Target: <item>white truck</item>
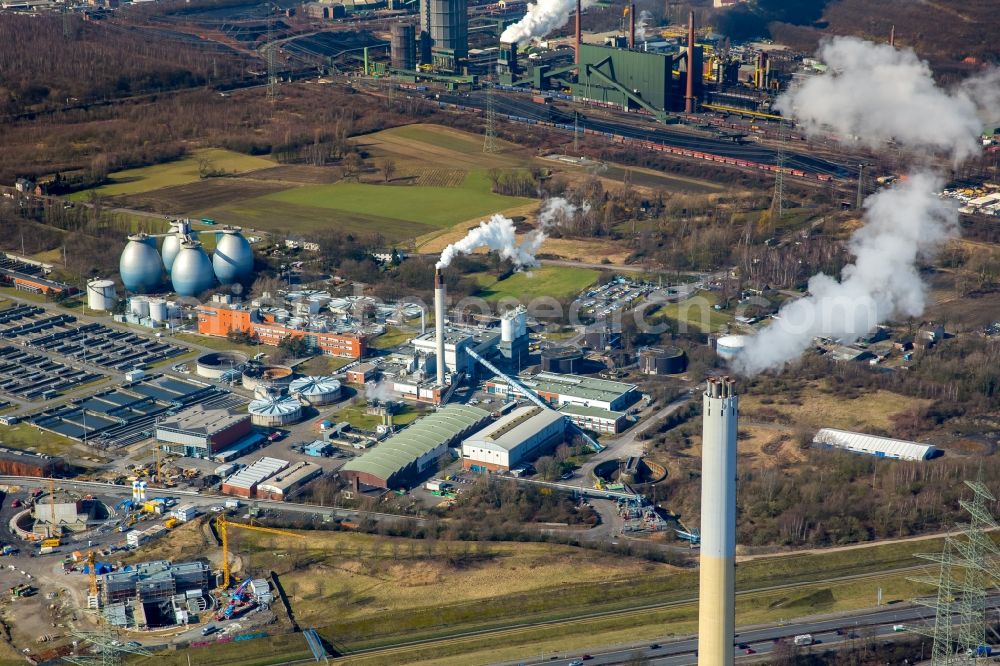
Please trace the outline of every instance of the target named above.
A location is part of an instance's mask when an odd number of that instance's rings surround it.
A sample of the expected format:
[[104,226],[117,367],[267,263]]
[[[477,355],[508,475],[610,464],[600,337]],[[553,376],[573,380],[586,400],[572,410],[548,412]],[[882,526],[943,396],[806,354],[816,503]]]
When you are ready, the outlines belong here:
[[803,634],[794,636],[793,641],[794,645],[799,646],[805,646],[812,645],[814,641],[811,634]]

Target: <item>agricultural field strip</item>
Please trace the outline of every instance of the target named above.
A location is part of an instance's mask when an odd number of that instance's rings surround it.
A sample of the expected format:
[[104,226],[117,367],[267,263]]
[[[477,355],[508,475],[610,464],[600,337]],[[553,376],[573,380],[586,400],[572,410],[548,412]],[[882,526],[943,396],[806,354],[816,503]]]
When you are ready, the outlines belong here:
[[[582,613],[545,620],[502,625],[436,636],[380,646],[376,646],[348,651],[346,655],[384,654],[413,647],[464,638],[488,635],[496,636],[509,634],[513,635],[520,631],[535,629],[540,626],[559,626],[597,618],[622,617],[641,614],[652,610],[663,609],[695,604],[699,598],[695,597],[642,605],[637,607]],[[819,585],[881,577],[890,574],[896,574],[926,570],[928,565],[921,564],[887,569],[881,571],[847,575],[820,580],[791,582],[745,590],[737,590],[737,596],[749,596],[786,589],[800,589],[806,585]]]

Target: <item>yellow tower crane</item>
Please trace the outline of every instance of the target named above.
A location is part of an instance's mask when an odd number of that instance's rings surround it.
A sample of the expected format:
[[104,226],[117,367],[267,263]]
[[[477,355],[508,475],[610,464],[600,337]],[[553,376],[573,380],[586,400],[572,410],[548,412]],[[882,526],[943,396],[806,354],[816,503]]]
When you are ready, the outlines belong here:
[[273,528],[251,525],[228,521],[223,514],[219,514],[216,519],[215,523],[222,545],[223,583],[222,587],[224,591],[229,588],[231,580],[231,574],[228,553],[228,528],[236,528],[302,539],[306,538],[305,536],[284,530]]
[[49,480],[50,502],[50,515],[51,521],[50,536],[61,536],[57,531],[55,501],[55,489],[54,478],[50,476]]
[[96,570],[96,553],[92,550],[88,552],[87,556],[89,583],[89,592],[92,597],[97,597],[98,593],[98,586]]

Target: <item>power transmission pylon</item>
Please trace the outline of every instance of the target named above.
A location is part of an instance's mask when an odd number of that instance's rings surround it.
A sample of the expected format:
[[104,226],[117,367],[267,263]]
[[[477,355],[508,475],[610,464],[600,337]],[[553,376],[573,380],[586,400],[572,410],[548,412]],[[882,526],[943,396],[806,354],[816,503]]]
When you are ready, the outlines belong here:
[[483,152],[489,154],[494,154],[499,152],[499,146],[496,135],[496,117],[494,93],[492,82],[486,82],[486,118],[484,144]]
[[64,0],[62,7],[62,21],[63,37],[68,40],[72,35],[71,20],[68,3],[68,0]]
[[867,163],[859,163],[859,171],[856,200],[856,209],[860,210],[863,204],[865,191],[864,182],[864,171]]
[[922,604],[935,610],[933,630],[925,633],[933,639],[932,662],[935,666],[950,666],[976,663],[978,651],[986,642],[987,625],[986,606],[987,589],[1000,583],[1000,551],[988,533],[999,526],[987,507],[996,500],[982,481],[982,470],[976,481],[965,481],[973,494],[971,501],[961,500],[960,505],[970,514],[971,522],[960,527],[960,535],[947,537],[942,554],[924,554],[917,556],[938,563],[940,568],[936,583],[928,578],[913,578],[918,582],[930,583],[938,588],[935,601],[917,600]]
[[126,643],[121,640],[117,631],[110,627],[105,626],[93,632],[71,631],[71,635],[92,646],[97,649],[98,654],[62,657],[64,661],[82,666],[122,666],[124,662],[124,655],[129,654],[143,656],[154,656],[151,652],[133,643]]
[[278,82],[276,60],[276,53],[277,49],[273,43],[274,27],[274,21],[273,17],[274,7],[267,3],[267,23],[266,46],[267,51],[266,55],[267,67],[267,99],[271,102],[275,102],[278,94]]
[[574,141],[573,143],[574,155],[579,155],[579,124],[578,111],[574,110]]
[[771,224],[772,228],[776,227],[780,220],[782,214],[783,204],[783,184],[784,170],[786,158],[785,151],[785,139],[784,124],[780,123],[778,131],[778,150],[776,156],[776,165],[777,167],[775,185],[771,207]]

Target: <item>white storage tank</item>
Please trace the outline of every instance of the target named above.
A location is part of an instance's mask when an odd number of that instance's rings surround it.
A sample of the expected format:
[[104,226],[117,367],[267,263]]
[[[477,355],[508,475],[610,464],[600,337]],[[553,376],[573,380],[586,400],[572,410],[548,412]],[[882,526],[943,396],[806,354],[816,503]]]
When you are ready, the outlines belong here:
[[339,380],[329,376],[307,376],[292,381],[289,387],[290,394],[304,404],[316,406],[329,404],[338,400],[341,395],[341,384]]
[[718,338],[716,345],[716,351],[719,356],[727,360],[731,360],[742,351],[746,344],[747,340],[747,336],[741,335],[728,335]]
[[167,321],[168,317],[167,312],[167,304],[165,300],[161,298],[154,298],[149,300],[148,304],[149,312],[149,318],[158,323]]
[[129,308],[131,313],[141,318],[145,318],[149,316],[149,300],[145,297],[133,297],[129,299]]
[[114,308],[116,301],[116,295],[115,284],[111,280],[101,279],[95,279],[87,283],[87,300],[88,308],[98,311],[108,311]]
[[249,405],[248,410],[251,416],[251,421],[253,425],[265,427],[277,427],[292,424],[300,420],[301,416],[302,405],[296,399],[289,397],[276,397],[274,398],[254,400]]

